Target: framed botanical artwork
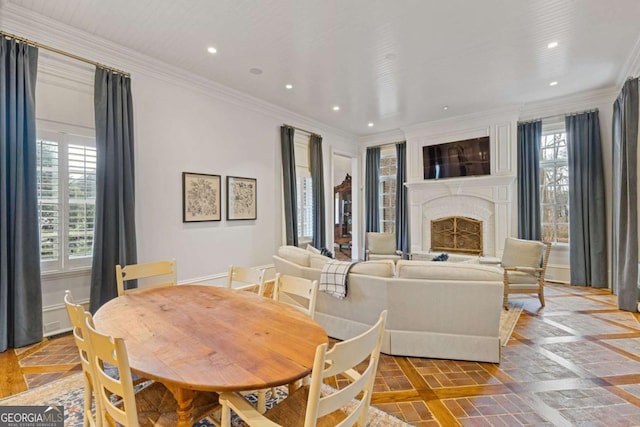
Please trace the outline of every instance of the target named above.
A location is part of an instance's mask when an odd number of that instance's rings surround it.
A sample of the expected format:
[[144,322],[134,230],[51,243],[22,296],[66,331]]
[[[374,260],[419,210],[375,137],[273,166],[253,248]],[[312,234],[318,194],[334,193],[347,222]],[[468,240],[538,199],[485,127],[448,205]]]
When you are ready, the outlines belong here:
[[197,173],[183,172],[182,176],[183,192],[183,222],[221,221],[221,176]]
[[227,220],[253,220],[257,218],[257,180],[253,178],[248,178],[227,176]]

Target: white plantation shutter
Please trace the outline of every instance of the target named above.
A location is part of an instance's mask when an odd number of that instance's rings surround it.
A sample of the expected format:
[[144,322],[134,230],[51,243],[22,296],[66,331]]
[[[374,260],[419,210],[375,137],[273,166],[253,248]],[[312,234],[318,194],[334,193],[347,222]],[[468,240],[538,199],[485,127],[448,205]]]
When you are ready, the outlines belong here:
[[38,186],[38,203],[40,230],[41,254],[41,262],[45,263],[57,263],[60,255],[60,208],[59,181],[58,177],[59,171],[59,147],[56,141],[37,140],[37,160],[38,174],[37,178]]
[[42,272],[63,271],[80,267],[90,266],[91,262],[95,208],[96,176],[96,151],[94,138],[67,134],[60,132],[39,131],[37,143],[37,167],[38,197]]
[[67,225],[68,239],[68,254],[70,258],[85,257],[92,255],[94,217],[95,213],[96,171],[96,148],[92,147],[70,144],[68,151],[68,178],[67,182],[68,196],[68,221]]
[[306,242],[312,240],[313,232],[313,224],[312,220],[313,210],[313,183],[309,168],[309,147],[310,135],[297,131],[294,135],[295,152],[296,172],[297,200],[297,214],[299,243]]

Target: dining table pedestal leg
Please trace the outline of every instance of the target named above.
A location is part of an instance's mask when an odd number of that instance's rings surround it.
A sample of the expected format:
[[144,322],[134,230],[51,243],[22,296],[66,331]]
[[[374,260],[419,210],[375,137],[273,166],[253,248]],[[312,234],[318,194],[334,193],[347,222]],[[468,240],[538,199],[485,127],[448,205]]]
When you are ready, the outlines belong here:
[[191,427],[194,422],[192,414],[192,405],[196,392],[193,390],[186,389],[169,385],[166,386],[172,393],[177,403],[177,410],[178,418],[177,427]]

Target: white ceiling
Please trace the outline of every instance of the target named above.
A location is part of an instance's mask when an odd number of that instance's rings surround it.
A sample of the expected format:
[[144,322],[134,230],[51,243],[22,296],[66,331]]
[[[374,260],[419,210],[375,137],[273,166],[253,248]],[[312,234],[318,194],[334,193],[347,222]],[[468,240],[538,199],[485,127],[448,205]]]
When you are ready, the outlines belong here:
[[[640,0],[193,0],[187,1],[165,0],[7,0],[12,3],[259,98],[346,131],[363,136],[428,121],[615,86],[623,81],[640,35]],[[207,54],[207,46],[216,46],[218,54]],[[263,70],[261,75],[250,74],[250,67]],[[548,42],[558,41],[556,49],[547,49]],[[340,112],[332,111],[334,105],[340,105]],[[284,89],[289,82],[294,90]]]

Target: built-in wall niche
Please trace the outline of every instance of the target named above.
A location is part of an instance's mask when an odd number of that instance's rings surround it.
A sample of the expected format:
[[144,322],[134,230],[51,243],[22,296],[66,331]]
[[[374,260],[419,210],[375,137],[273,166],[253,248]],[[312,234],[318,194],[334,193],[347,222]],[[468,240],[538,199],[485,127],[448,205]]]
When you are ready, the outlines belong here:
[[489,136],[480,137],[425,146],[422,148],[423,164],[423,175],[424,179],[437,179],[459,177],[487,175],[491,174],[490,159],[490,140]]

